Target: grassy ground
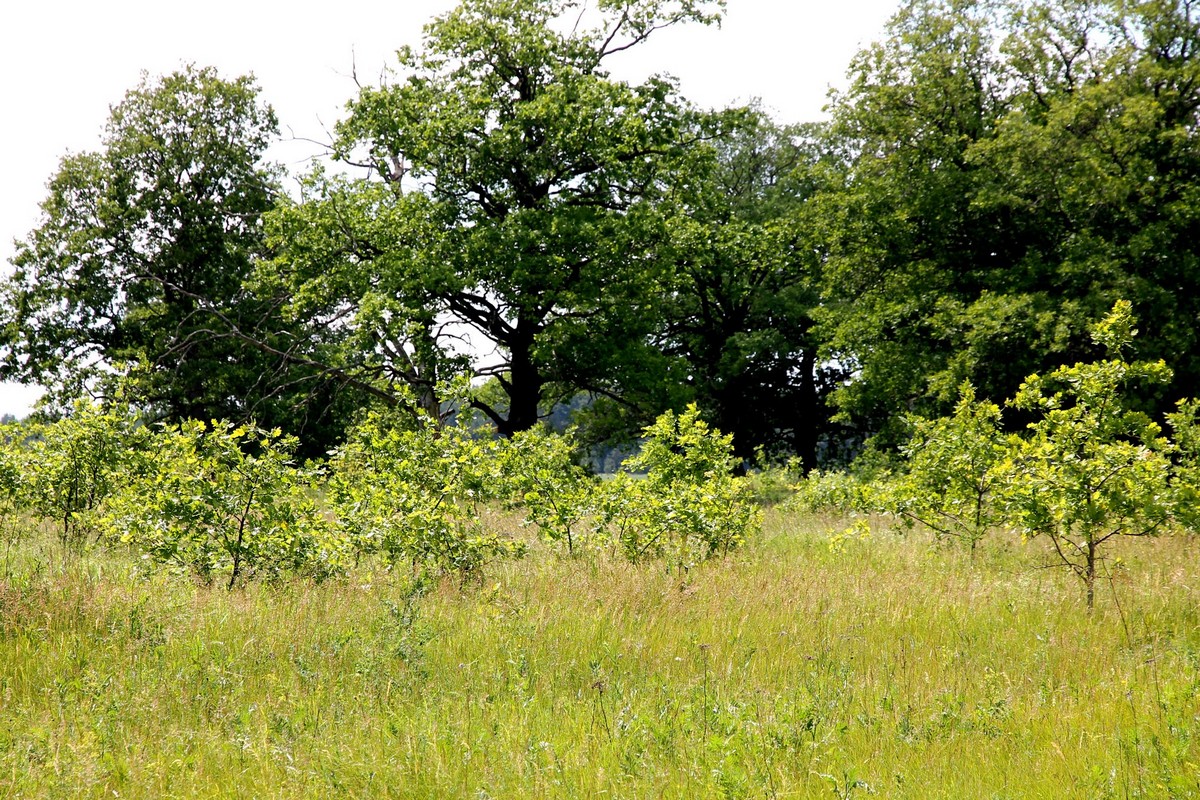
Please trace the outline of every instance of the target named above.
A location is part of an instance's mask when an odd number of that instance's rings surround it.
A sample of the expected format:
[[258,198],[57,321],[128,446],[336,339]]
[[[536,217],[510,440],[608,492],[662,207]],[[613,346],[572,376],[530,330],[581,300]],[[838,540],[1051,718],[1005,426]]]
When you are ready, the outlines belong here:
[[680,574],[624,564],[605,555],[569,560],[548,552],[491,569],[482,586],[463,590],[451,581],[417,597],[405,576],[366,572],[329,584],[252,585],[232,593],[169,576],[141,577],[128,554],[98,552],[64,565],[49,541],[22,545],[7,561],[0,585],[0,797],[767,797],[1056,798],[1200,796],[1200,573],[1194,541],[1180,537],[1130,543],[1114,553],[1125,560],[1088,616],[1078,584],[1060,570],[1040,569],[1041,545],[997,538],[974,555],[936,548],[921,535],[854,537],[831,549],[824,520],[769,514],[765,534],[734,557]]

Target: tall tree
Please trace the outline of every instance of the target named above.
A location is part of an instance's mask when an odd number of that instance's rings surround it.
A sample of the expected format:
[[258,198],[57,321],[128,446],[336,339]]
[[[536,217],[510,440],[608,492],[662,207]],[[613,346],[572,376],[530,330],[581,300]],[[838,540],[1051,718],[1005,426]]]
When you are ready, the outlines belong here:
[[[862,52],[851,66],[851,86],[833,101],[834,130],[846,156],[845,184],[824,197],[828,258],[823,322],[831,343],[827,354],[855,369],[855,379],[835,395],[842,412],[869,430],[897,437],[899,412],[939,413],[947,410],[964,378],[992,401],[1013,394],[1025,375],[1089,357],[1088,319],[1097,317],[1119,297],[1128,297],[1154,334],[1140,342],[1140,356],[1167,359],[1176,369],[1181,394],[1200,390],[1200,366],[1194,320],[1200,309],[1200,234],[1197,198],[1200,93],[1197,22],[1190,0],[1145,2],[1061,0],[914,0],[891,21],[887,40]],[[1163,402],[1151,393],[1142,402]]]
[[655,340],[664,352],[684,361],[683,373],[702,411],[721,430],[732,434],[736,455],[751,459],[760,448],[772,455],[800,455],[807,469],[817,464],[818,443],[831,433],[827,395],[843,376],[836,364],[820,361],[813,315],[819,300],[820,261],[812,242],[808,203],[827,182],[829,163],[815,126],[779,126],[757,107],[726,112],[718,134],[697,148],[690,173],[693,189],[684,213],[673,224],[676,260],[671,296],[664,309],[663,331]]
[[48,185],[41,224],[18,246],[13,273],[0,288],[0,378],[46,386],[55,402],[104,389],[105,380],[128,366],[137,366],[129,385],[136,401],[168,419],[251,418],[306,434],[319,428],[331,394],[312,404],[307,393],[279,392],[281,385],[303,378],[260,349],[247,349],[233,328],[258,331],[265,340],[280,321],[269,306],[255,300],[242,287],[255,259],[265,255],[262,216],[277,200],[278,171],[263,162],[263,153],[276,135],[276,118],[260,100],[252,78],[222,79],[213,69],[190,67],[158,79],[146,78],[112,109],[100,151],[66,156]]
[[[400,81],[362,89],[337,131],[336,156],[368,170],[366,178],[334,179],[313,175],[305,200],[272,214],[269,228],[282,253],[259,277],[260,291],[286,299],[288,312],[302,325],[318,356],[394,397],[407,385],[428,408],[436,405],[435,384],[464,363],[447,357],[474,350],[473,377],[494,377],[504,392],[499,404],[476,398],[475,404],[504,435],[529,428],[553,401],[581,390],[618,395],[617,376],[644,354],[669,258],[667,227],[658,201],[669,189],[671,167],[683,152],[690,114],[670,81],[656,77],[636,85],[612,79],[604,66],[618,53],[641,44],[657,30],[688,20],[714,22],[719,3],[706,0],[613,0],[592,6],[579,0],[465,0],[458,8],[427,25],[422,49],[400,50]],[[454,336],[471,338],[471,348],[455,347]]]

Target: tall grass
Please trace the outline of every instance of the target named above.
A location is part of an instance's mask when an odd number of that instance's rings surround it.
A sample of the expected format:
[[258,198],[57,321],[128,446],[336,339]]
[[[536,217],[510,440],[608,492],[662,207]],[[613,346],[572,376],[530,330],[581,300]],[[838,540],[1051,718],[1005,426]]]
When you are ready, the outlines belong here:
[[1129,543],[1090,616],[1074,577],[1046,568],[1041,545],[996,537],[974,555],[937,548],[919,534],[831,540],[824,520],[775,512],[762,537],[735,555],[682,573],[624,563],[603,553],[570,559],[546,551],[492,568],[482,586],[414,585],[411,576],[364,569],[340,583],[253,584],[231,593],[165,574],[146,575],[126,552],[102,550],[64,564],[41,539],[22,543],[0,584],[0,797],[864,797],[961,798],[1200,797],[1200,570],[1193,541],[1182,537]]

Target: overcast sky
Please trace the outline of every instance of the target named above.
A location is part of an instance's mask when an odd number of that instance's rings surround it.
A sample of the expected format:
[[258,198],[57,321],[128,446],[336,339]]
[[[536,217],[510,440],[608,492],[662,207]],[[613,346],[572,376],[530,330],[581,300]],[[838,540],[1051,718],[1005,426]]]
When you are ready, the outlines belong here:
[[[340,0],[330,3],[253,0],[208,0],[202,4],[149,0],[41,0],[8,3],[0,30],[0,105],[6,116],[0,127],[0,156],[5,160],[0,198],[0,265],[7,270],[14,237],[23,237],[37,222],[44,186],[64,154],[96,149],[110,107],[139,82],[142,71],[158,76],[187,63],[215,66],[226,78],[253,72],[267,101],[274,106],[284,131],[302,139],[320,139],[354,93],[352,66],[366,83],[390,63],[398,46],[419,43],[423,23],[454,6],[456,0]],[[661,71],[678,77],[683,94],[700,105],[715,107],[760,97],[782,122],[818,120],[829,87],[842,85],[847,64],[859,47],[877,39],[899,0],[731,0],[721,29],[688,26],[662,32],[642,47],[615,57],[611,68],[619,78],[636,79]],[[37,393],[28,389],[0,384],[0,413],[26,414]],[[271,155],[297,169],[313,147],[294,142],[280,144]]]

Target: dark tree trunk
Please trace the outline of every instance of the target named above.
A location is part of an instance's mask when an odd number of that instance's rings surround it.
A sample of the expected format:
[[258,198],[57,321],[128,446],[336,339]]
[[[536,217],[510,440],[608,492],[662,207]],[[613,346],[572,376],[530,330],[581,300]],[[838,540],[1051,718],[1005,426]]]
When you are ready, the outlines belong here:
[[506,389],[509,400],[508,414],[502,425],[498,425],[499,433],[507,437],[535,426],[539,419],[539,409],[545,380],[533,359],[534,333],[535,326],[519,319],[515,334],[510,343],[510,361]]
[[814,349],[804,350],[800,363],[800,383],[797,393],[800,407],[793,434],[796,455],[801,459],[801,467],[805,474],[816,468],[818,436],[825,421],[823,417],[822,399],[819,395],[816,378],[817,363]]

